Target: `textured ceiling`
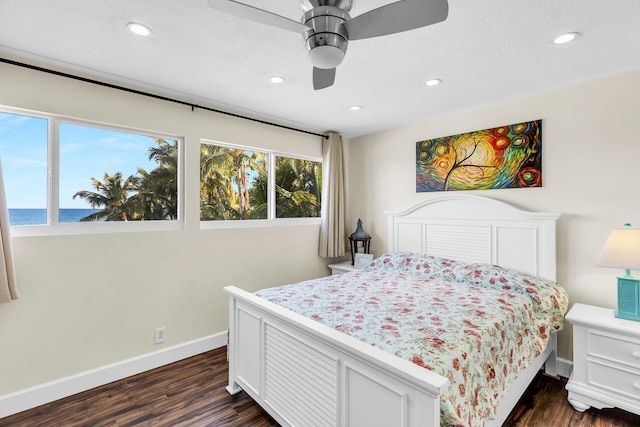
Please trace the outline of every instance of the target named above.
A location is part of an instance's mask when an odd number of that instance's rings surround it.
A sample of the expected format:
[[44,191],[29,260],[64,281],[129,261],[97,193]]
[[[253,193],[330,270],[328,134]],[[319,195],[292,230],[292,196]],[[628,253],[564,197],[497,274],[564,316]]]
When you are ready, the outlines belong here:
[[[48,64],[74,72],[92,74],[96,79],[114,81],[195,103],[208,105],[317,132],[332,130],[353,137],[393,128],[424,119],[583,81],[640,68],[640,0],[449,0],[449,16],[445,22],[407,32],[350,43],[345,60],[338,68],[334,86],[318,91],[312,90],[311,69],[300,35],[226,15],[209,8],[206,0],[55,0],[0,0],[0,55]],[[247,3],[299,21],[302,14],[299,0],[242,0]],[[352,17],[391,2],[386,0],[353,0]],[[146,38],[131,34],[125,27],[132,20],[151,27],[153,34]],[[570,44],[558,46],[550,43],[555,36],[568,31],[579,31],[580,37]],[[287,80],[278,87],[267,80],[276,73]],[[442,84],[431,88],[423,84],[428,78],[442,78]],[[348,109],[354,103],[363,107],[356,113]]]

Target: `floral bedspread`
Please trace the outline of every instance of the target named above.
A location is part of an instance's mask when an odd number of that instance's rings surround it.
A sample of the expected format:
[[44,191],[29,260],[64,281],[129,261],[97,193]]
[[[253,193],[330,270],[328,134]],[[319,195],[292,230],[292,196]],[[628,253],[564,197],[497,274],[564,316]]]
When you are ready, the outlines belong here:
[[257,295],[444,376],[450,380],[451,385],[441,398],[441,426],[481,427],[486,419],[494,418],[501,398],[510,384],[546,346],[550,334],[562,328],[568,304],[567,291],[554,283],[511,270],[485,264],[468,264],[411,253],[396,252],[379,257],[368,267],[354,272],[257,291]]

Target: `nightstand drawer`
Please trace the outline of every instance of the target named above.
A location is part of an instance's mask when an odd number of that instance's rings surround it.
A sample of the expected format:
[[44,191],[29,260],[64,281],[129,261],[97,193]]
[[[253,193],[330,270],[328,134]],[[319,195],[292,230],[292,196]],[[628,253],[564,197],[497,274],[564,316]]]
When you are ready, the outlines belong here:
[[640,400],[640,372],[636,372],[611,366],[590,360],[588,363],[588,381],[589,385],[597,386],[620,395],[624,395],[635,399]]
[[640,340],[618,335],[613,335],[609,333],[605,334],[596,330],[590,330],[588,337],[588,355],[610,360],[625,364],[640,369]]

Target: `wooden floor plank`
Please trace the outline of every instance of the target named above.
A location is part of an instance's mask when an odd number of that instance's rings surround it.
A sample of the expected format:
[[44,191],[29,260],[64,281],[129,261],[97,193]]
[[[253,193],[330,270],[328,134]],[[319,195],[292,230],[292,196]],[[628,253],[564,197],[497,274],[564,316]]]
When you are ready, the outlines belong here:
[[[220,348],[200,355],[109,384],[17,414],[0,419],[0,427],[193,427],[278,427],[277,423],[244,392],[231,396],[226,391],[228,368],[226,357],[226,348]],[[503,425],[507,427],[640,427],[640,416],[617,409],[589,409],[584,414],[576,411],[567,403],[566,380],[552,378],[539,373]]]

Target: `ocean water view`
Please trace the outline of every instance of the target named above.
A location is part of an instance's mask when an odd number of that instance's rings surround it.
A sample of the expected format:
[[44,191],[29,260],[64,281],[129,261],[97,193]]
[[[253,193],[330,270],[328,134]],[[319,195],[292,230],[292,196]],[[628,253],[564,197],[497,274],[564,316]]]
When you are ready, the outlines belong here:
[[[8,211],[10,223],[12,225],[25,225],[46,224],[46,209],[23,209],[9,208]],[[59,222],[78,222],[80,219],[85,217],[100,210],[100,209],[68,209],[61,208],[59,211]]]

